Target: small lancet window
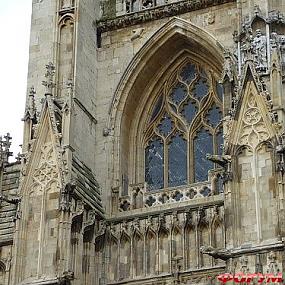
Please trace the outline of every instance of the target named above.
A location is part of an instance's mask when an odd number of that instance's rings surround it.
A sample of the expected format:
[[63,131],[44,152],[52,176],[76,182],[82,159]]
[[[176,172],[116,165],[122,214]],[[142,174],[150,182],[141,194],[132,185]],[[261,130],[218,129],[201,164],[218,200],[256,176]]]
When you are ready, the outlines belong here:
[[171,186],[176,186],[183,185],[187,183],[187,141],[183,138],[183,134],[176,133],[171,139],[169,142],[168,149],[168,186],[173,187]]
[[149,189],[159,189],[163,188],[164,184],[164,147],[162,139],[158,138],[159,137],[155,137],[148,143],[150,144],[146,147],[145,154],[145,165],[146,163],[145,172],[145,178],[147,183],[149,187]]
[[196,182],[208,181],[208,171],[216,167],[213,163],[206,159],[206,154],[221,154],[223,141],[222,122],[222,110],[223,90],[210,70],[193,61],[187,61],[180,65],[165,82],[164,86],[170,86],[167,88],[162,88],[154,103],[145,132],[148,136],[145,140],[145,180],[148,186],[148,190],[158,190],[163,188],[180,186]]

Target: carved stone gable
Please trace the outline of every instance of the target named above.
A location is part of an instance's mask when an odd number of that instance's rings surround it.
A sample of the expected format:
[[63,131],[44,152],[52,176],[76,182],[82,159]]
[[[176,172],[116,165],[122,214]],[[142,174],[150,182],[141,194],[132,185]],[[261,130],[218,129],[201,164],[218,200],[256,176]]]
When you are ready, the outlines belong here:
[[[266,104],[262,91],[259,91],[254,82],[249,80],[247,83],[245,83],[244,93],[240,95],[239,102],[239,106],[235,115],[235,122],[232,127],[231,134],[233,145],[240,146],[248,146],[252,149],[254,149],[262,142],[270,140],[274,135],[274,130],[271,123],[271,120],[268,114],[268,107]],[[231,140],[229,137],[229,141]]]
[[241,118],[242,122],[241,126],[241,130],[239,140],[238,140],[241,145],[248,145],[253,148],[261,142],[268,140],[270,136],[265,124],[260,110],[255,97],[253,93],[250,93],[245,104],[245,108],[243,116]]
[[46,113],[42,115],[42,120],[39,122],[38,131],[33,142],[26,167],[26,176],[24,176],[21,192],[23,197],[21,203],[22,219],[18,221],[26,226],[21,228],[21,234],[26,238],[18,245],[25,254],[25,256],[21,261],[24,265],[19,268],[24,279],[29,278],[32,280],[38,277],[47,277],[54,278],[57,270],[54,261],[56,254],[56,250],[58,227],[57,228],[59,213],[59,201],[61,185],[60,172],[60,165],[58,164],[57,153],[56,135],[54,135],[50,117],[46,109]]
[[51,180],[59,178],[58,177],[58,172],[56,168],[56,159],[54,150],[53,146],[51,142],[49,142],[44,144],[41,148],[41,155],[38,167],[35,170],[33,177],[33,182],[39,184],[43,187],[45,187]]

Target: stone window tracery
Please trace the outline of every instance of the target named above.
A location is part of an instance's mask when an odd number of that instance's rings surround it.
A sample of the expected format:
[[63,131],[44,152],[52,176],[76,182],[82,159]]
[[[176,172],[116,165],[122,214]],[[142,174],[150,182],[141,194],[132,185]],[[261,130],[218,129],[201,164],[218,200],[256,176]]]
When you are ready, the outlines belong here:
[[147,184],[148,190],[155,190],[189,184],[208,180],[208,171],[216,166],[206,159],[206,154],[220,154],[223,140],[222,131],[222,90],[210,69],[190,59],[183,63],[167,78],[157,96],[150,112],[149,120],[146,127],[144,140],[145,160],[145,180]]

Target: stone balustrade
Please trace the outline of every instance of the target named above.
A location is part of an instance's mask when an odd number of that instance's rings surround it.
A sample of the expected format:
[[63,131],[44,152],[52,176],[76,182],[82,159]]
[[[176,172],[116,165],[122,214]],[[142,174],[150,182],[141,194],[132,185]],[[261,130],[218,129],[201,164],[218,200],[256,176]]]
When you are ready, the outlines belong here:
[[125,211],[142,208],[147,208],[182,202],[199,199],[216,195],[223,193],[223,188],[221,178],[221,173],[220,169],[216,169],[218,170],[213,170],[209,177],[209,181],[197,183],[181,186],[162,189],[153,191],[148,191],[146,183],[141,183],[130,186],[130,191],[131,195],[123,196],[119,198],[119,211],[123,212]]

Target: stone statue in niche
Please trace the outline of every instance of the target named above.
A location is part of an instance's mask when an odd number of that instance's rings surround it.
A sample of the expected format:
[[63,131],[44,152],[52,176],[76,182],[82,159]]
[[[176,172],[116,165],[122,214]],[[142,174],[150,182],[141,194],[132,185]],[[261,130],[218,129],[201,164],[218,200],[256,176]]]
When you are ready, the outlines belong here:
[[256,30],[256,34],[252,41],[253,49],[257,66],[256,65],[257,70],[261,72],[265,72],[267,69],[267,55],[266,40],[266,36],[262,34],[261,30],[257,29],[259,30]]
[[282,71],[284,75],[285,69],[285,36],[283,35],[279,35],[275,32],[272,32],[270,38],[270,44],[271,52],[272,54],[273,50],[278,49],[278,50],[280,53],[280,63],[282,67]]
[[284,35],[280,35],[278,40],[279,50],[280,48],[281,60],[282,70],[284,74],[285,68],[285,37]]
[[244,39],[242,40],[242,44],[241,48],[243,55],[243,61],[244,63],[247,59],[252,58],[253,50],[253,38],[252,31],[251,27],[246,27],[248,26],[244,27],[245,33]]

